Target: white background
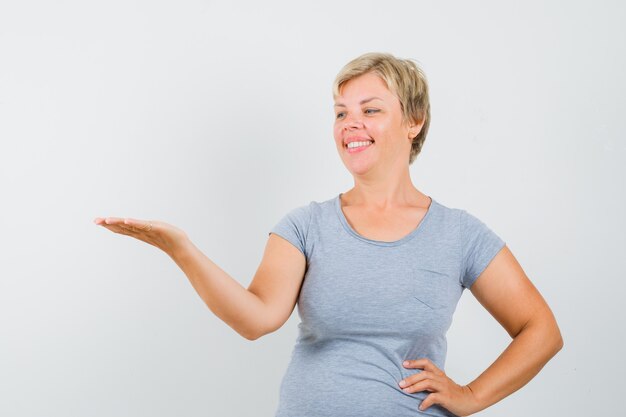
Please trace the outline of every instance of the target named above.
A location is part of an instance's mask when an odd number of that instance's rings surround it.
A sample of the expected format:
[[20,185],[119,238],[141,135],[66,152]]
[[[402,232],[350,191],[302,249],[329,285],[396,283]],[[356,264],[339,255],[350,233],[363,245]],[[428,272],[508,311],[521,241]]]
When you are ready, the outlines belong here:
[[[329,199],[351,187],[354,181],[337,155],[332,135],[332,81],[342,65],[364,52],[381,51],[416,60],[429,77],[433,121],[422,153],[410,168],[415,187],[445,205],[469,210],[504,239],[553,309],[563,333],[565,348],[526,386],[477,416],[568,416],[615,415],[623,400],[624,340],[626,145],[624,141],[626,7],[620,1],[426,2],[386,1],[329,2],[85,1],[1,1],[0,10],[0,416],[272,416],[278,403],[278,388],[297,334],[297,311],[282,329],[253,342],[244,339],[209,311],[172,259],[152,246],[94,225],[95,216],[115,216],[165,220],[185,230],[198,248],[246,287],[259,264],[269,229],[292,207]],[[467,291],[461,299],[450,333],[446,372],[459,383],[467,383],[480,374],[508,344],[509,336]]]

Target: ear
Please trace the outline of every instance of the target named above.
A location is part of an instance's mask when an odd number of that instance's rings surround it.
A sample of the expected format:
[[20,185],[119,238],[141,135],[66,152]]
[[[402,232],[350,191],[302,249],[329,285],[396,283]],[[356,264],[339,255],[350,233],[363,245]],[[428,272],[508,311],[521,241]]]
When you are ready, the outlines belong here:
[[408,138],[412,141],[420,132],[424,124],[425,120],[425,118],[421,118],[423,119],[418,123],[413,123],[409,125],[409,127]]

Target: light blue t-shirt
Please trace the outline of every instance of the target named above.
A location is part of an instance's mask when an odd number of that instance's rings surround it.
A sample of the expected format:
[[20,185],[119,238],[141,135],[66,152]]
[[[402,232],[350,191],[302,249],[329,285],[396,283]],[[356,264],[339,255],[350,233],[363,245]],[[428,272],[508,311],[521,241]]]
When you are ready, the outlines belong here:
[[434,405],[423,411],[418,410],[419,404],[430,392],[404,393],[397,382],[421,370],[403,367],[403,360],[427,357],[443,370],[447,351],[446,334],[464,287],[468,289],[506,243],[481,221],[465,210],[446,207],[433,199],[425,216],[414,230],[399,240],[391,242],[372,240],[359,235],[347,222],[338,196],[320,203],[314,201],[289,211],[270,231],[286,239],[306,256],[306,270],[297,304],[301,322],[298,326],[299,332],[287,370],[282,380],[276,417],[370,417],[455,416],[440,405]]

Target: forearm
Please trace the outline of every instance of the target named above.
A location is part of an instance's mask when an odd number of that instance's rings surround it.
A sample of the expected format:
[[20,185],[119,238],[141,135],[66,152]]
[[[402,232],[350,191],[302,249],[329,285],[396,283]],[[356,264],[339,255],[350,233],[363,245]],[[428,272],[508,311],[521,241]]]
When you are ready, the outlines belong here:
[[563,344],[561,336],[556,323],[551,315],[552,319],[530,324],[520,331],[495,362],[471,383],[467,384],[477,401],[477,412],[497,402],[516,391],[530,381],[561,348]]
[[202,253],[189,239],[168,253],[185,274],[198,294],[213,313],[238,333],[247,339],[254,340],[261,331],[264,305],[261,299],[245,288]]

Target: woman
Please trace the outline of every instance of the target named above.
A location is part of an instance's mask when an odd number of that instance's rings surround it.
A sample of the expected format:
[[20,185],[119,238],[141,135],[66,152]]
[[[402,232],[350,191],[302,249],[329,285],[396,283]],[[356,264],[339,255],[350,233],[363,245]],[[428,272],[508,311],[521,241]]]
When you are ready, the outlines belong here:
[[[355,58],[340,71],[333,86],[335,114],[334,139],[343,163],[354,177],[354,188],[323,202],[312,202],[289,211],[270,231],[263,259],[247,290],[199,251],[182,231],[164,222],[117,218],[97,218],[95,222],[113,231],[138,238],[165,251],[178,264],[211,311],[247,339],[253,340],[280,328],[290,316],[297,302],[300,319],[298,339],[280,389],[280,403],[276,416],[466,416],[490,406],[526,384],[564,345],[552,312],[503,241],[479,219],[464,210],[447,207],[419,191],[411,182],[409,167],[422,148],[430,121],[430,107],[426,77],[414,63],[388,54],[372,53]],[[465,385],[459,385],[444,372],[446,334],[461,293],[467,287],[513,338],[506,350],[479,377]]]

